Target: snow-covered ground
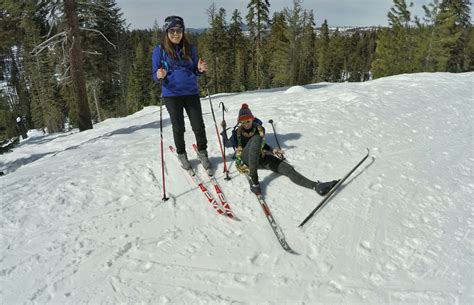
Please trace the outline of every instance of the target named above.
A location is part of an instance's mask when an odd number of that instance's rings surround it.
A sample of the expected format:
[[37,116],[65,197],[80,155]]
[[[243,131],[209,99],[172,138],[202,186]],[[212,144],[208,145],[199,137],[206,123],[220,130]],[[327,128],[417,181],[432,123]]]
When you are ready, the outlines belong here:
[[[299,171],[312,179],[327,180],[341,177],[364,155],[366,146],[371,149],[371,156],[328,204],[302,229],[296,227],[321,199],[316,193],[293,184],[286,178],[264,171],[259,172],[268,205],[290,244],[301,255],[292,255],[282,250],[247,183],[237,172],[227,150],[227,159],[232,180],[224,181],[223,166],[208,100],[202,100],[211,160],[216,167],[217,179],[240,222],[219,216],[184,174],[167,149],[165,155],[166,185],[170,201],[162,202],[159,107],[149,107],[126,118],[110,119],[95,125],[93,130],[50,135],[34,132],[9,154],[0,155],[1,206],[0,304],[232,304],[473,304],[473,194],[474,188],[473,121],[473,94],[474,74],[425,73],[390,77],[364,83],[316,84],[300,87],[215,95],[212,100],[219,124],[223,114],[217,104],[223,101],[230,111],[225,114],[229,127],[234,124],[241,104],[245,102],[266,125],[268,143],[275,144],[272,128],[267,122],[272,119],[288,161]],[[163,111],[165,148],[173,142],[168,113]],[[190,126],[185,136],[190,147],[194,141]],[[188,152],[194,165],[199,165],[191,148]]]

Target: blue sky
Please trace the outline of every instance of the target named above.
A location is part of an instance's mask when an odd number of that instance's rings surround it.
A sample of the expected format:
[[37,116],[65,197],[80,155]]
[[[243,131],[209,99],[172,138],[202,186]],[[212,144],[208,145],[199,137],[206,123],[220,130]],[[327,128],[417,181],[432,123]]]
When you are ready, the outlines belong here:
[[[223,0],[219,1],[205,0],[116,0],[117,4],[121,8],[125,18],[131,29],[139,29],[152,28],[155,21],[161,26],[165,17],[169,15],[181,15],[185,20],[186,27],[199,28],[208,27],[208,19],[206,11],[214,2],[217,8],[226,8],[228,21],[236,8],[241,12],[241,16],[245,18],[247,11],[248,0]],[[320,26],[323,20],[327,19],[330,26],[355,26],[386,25],[388,24],[386,15],[393,5],[393,0],[303,0],[303,7],[306,9],[311,9],[315,12],[317,26]],[[270,12],[272,16],[275,11],[280,11],[287,7],[293,7],[293,0],[270,0]],[[411,10],[414,15],[423,16],[422,5],[430,3],[430,0],[412,0],[414,6]]]

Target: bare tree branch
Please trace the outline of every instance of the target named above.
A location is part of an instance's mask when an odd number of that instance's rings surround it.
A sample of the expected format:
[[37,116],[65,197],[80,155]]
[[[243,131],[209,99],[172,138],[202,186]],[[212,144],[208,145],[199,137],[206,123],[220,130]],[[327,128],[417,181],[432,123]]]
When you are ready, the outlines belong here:
[[85,28],[79,27],[80,30],[90,31],[99,33],[108,43],[114,47],[114,49],[117,49],[116,45],[115,45],[107,39],[107,38],[102,32],[98,31],[99,30]]
[[60,37],[60,39],[54,42],[53,45],[60,42],[64,42],[65,41],[67,37],[66,35],[66,31],[63,31],[53,36],[39,44],[40,45],[35,46],[31,52],[32,55],[36,56],[48,47],[49,47],[51,42],[59,37]]
[[93,55],[101,55],[104,54],[96,51],[95,51],[83,51],[82,53]]

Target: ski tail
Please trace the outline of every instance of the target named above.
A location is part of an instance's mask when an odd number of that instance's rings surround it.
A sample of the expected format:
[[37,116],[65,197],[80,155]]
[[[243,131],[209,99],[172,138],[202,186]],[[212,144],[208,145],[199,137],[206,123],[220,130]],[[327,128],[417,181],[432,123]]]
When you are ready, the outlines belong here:
[[[266,217],[270,224],[270,225],[282,248],[289,253],[297,255],[299,254],[291,248],[287,242],[283,232],[279,225],[278,225],[269,208],[262,194],[261,193],[259,194],[255,194],[258,201],[261,206]],[[251,182],[251,178],[246,174],[245,175],[246,177],[249,182]]]
[[[219,199],[221,205],[225,211],[226,215],[230,218],[235,218],[237,221],[238,219],[234,214],[218,182],[214,175],[210,175],[208,171],[206,169],[205,171],[216,192]],[[196,152],[198,151],[197,149],[197,145],[193,143],[193,147]]]

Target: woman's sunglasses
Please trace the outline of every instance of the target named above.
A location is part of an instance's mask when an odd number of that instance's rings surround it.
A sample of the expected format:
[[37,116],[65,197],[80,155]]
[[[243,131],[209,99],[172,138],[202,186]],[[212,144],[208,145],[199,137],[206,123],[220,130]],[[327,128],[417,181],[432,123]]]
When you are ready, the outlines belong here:
[[177,34],[181,34],[183,33],[183,29],[179,28],[171,28],[173,29],[169,29],[168,32],[169,34],[173,35]]
[[241,121],[241,124],[248,124],[253,122],[253,120],[249,119],[247,120],[245,120]]

